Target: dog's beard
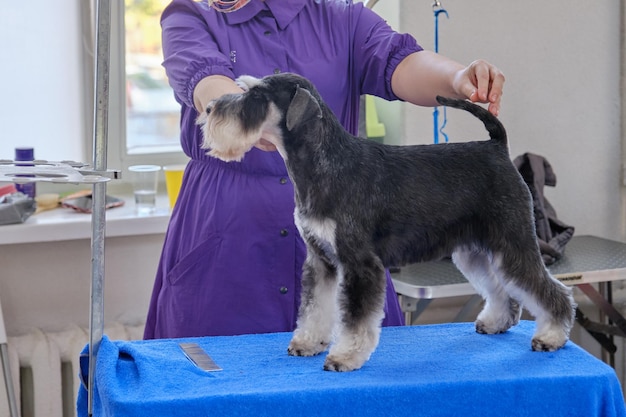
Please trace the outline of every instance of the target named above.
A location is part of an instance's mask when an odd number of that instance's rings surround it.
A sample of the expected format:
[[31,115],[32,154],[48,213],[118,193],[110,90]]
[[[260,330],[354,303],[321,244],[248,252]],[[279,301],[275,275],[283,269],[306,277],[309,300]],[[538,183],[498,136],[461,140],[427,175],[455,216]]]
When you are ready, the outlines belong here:
[[202,149],[208,149],[207,155],[215,157],[226,162],[235,161],[241,161],[246,153],[259,143],[262,138],[273,144],[277,149],[282,157],[286,160],[286,154],[283,148],[282,135],[280,128],[276,127],[282,116],[275,106],[271,104],[268,116],[262,125],[256,128],[248,128],[245,132],[238,119],[217,117],[215,112],[208,114],[204,112],[199,115],[196,124],[200,125],[203,133]]
[[241,161],[246,153],[260,140],[261,134],[261,129],[243,133],[240,125],[233,120],[225,119],[221,119],[217,120],[210,116],[201,117],[197,122],[202,125],[203,139],[202,149],[210,149],[206,154],[227,162],[234,161]]

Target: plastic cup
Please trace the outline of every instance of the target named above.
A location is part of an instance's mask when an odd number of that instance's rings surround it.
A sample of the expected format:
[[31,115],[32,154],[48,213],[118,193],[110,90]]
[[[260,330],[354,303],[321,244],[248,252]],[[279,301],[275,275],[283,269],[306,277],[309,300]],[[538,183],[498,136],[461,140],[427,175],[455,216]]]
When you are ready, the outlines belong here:
[[163,168],[165,175],[165,179],[167,192],[169,200],[169,205],[170,209],[173,209],[177,200],[180,190],[182,183],[183,176],[186,165],[184,164],[177,165],[170,165]]
[[149,215],[155,212],[156,206],[156,198],[158,182],[158,175],[161,167],[157,165],[136,165],[128,167],[132,184],[134,193],[136,211],[138,215]]

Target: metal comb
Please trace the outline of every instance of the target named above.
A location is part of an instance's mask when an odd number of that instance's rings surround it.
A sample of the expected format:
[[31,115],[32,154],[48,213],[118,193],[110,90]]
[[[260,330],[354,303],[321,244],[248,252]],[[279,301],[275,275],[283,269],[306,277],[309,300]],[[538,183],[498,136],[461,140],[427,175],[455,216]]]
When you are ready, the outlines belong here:
[[186,357],[192,362],[199,368],[205,371],[211,372],[216,371],[220,371],[223,369],[218,366],[206,352],[196,343],[180,343],[179,345],[183,351]]

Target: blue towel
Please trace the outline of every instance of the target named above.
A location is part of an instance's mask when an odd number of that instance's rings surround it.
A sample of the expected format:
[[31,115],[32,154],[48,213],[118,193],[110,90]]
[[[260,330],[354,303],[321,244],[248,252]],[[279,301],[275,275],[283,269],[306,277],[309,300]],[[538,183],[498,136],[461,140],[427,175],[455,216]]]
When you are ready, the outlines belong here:
[[[98,356],[94,397],[94,416],[412,416],[470,416],[483,417],[538,416],[626,417],[622,391],[613,369],[570,342],[561,350],[551,353],[531,351],[530,344],[535,322],[524,321],[504,334],[494,335],[477,334],[472,323],[383,328],[379,346],[369,361],[359,370],[347,374],[322,371],[325,354],[307,358],[288,356],[286,351],[291,333],[124,342],[103,338]],[[204,372],[188,360],[178,345],[182,342],[197,342],[223,370],[216,372]],[[79,391],[78,416],[87,417],[87,392],[83,386]],[[80,373],[85,381],[88,369],[86,362]]]

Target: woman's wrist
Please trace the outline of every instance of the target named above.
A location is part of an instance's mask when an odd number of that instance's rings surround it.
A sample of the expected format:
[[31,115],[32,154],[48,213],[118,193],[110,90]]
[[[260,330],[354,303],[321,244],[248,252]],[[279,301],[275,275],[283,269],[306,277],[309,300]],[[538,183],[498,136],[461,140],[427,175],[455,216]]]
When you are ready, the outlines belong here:
[[225,94],[238,94],[244,92],[232,79],[222,75],[211,75],[201,80],[196,86],[194,90],[194,106],[199,113],[205,112],[204,111],[209,102]]

